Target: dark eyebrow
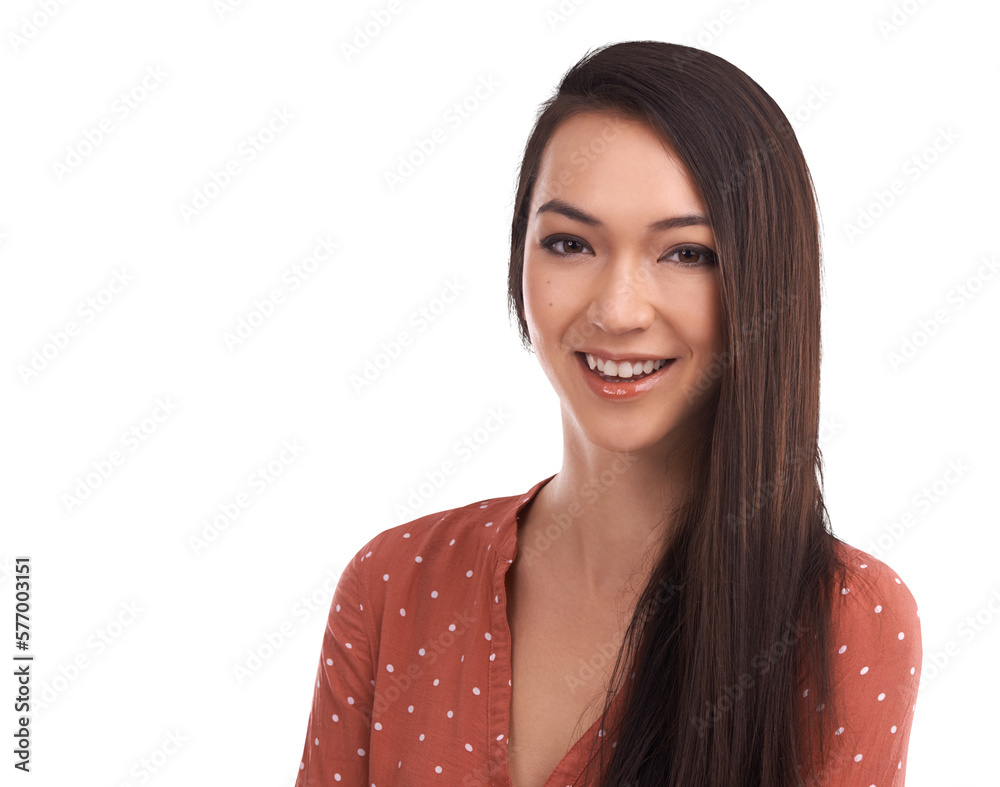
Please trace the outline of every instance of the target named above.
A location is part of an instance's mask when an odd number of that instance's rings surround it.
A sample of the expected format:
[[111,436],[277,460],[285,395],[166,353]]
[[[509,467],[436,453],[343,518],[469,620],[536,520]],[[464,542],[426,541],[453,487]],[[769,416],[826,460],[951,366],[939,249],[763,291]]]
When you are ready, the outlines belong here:
[[[594,227],[602,227],[603,223],[595,217],[568,203],[558,198],[547,201],[538,208],[536,215],[546,212],[554,212]],[[680,227],[700,225],[711,228],[711,225],[707,217],[700,214],[688,214],[655,221],[648,226],[649,231],[664,231]]]

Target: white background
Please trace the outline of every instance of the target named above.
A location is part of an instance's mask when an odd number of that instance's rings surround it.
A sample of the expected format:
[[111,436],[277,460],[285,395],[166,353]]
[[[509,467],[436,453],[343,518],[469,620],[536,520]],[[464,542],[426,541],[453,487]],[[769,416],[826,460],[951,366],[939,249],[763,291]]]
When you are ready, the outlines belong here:
[[[925,662],[910,748],[908,785],[994,784],[1000,596],[996,492],[998,280],[983,260],[998,261],[998,7],[989,2],[618,2],[481,4],[399,0],[399,12],[350,58],[343,49],[386,3],[244,2],[226,14],[222,2],[69,2],[15,1],[1,12],[0,301],[3,417],[0,621],[13,639],[13,557],[32,556],[34,693],[32,774],[10,784],[292,784],[299,764],[330,592],[345,563],[372,535],[409,519],[489,497],[522,493],[561,466],[559,403],[533,357],[521,349],[505,309],[508,241],[516,168],[538,106],[586,49],[614,41],[652,38],[702,46],[745,69],[790,114],[817,185],[825,231],[822,395],[826,496],[836,534],[891,564],[920,605]],[[232,352],[223,338],[277,287],[286,299]],[[350,382],[403,329],[414,341],[360,393]],[[197,550],[190,539],[242,493],[252,502],[212,542]],[[438,126],[447,138],[393,190],[385,179]],[[180,212],[231,159],[241,172],[188,222]],[[509,416],[466,462],[453,451],[496,407]],[[401,509],[413,489],[451,458],[458,470],[406,515]],[[498,86],[457,128],[445,115],[485,78]],[[240,150],[279,110],[295,115],[251,161]],[[68,496],[116,449],[122,462],[84,499],[70,505]],[[338,249],[292,292],[290,281],[322,237]],[[3,783],[8,783],[15,712],[5,699],[1,713]],[[450,281],[462,292],[419,331],[411,317],[435,306]],[[73,167],[69,155],[104,118],[112,129]],[[164,74],[126,116],[119,98]],[[250,476],[273,461],[283,470],[270,484],[251,486]],[[862,211],[878,215],[859,236],[847,237]],[[903,190],[883,209],[877,199],[896,179]],[[61,350],[53,344],[70,321],[79,329]],[[281,465],[283,441],[302,446],[296,458]],[[908,340],[917,348],[902,365],[890,362]],[[284,627],[292,632],[269,651],[266,636]],[[171,733],[184,738],[177,753],[161,755]],[[123,268],[127,286],[101,293]],[[105,299],[101,314],[87,312],[90,297]],[[142,443],[121,435],[146,424]],[[942,131],[958,137],[932,150]],[[249,652],[269,656],[252,670]]]

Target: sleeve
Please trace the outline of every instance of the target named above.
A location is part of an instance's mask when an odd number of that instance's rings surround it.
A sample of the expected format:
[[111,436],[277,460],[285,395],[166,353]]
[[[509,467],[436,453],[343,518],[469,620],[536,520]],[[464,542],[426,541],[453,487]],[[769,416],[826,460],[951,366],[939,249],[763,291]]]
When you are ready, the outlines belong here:
[[835,615],[833,651],[834,677],[834,706],[837,713],[830,759],[827,764],[828,787],[903,787],[905,779],[906,758],[921,670],[922,648],[919,615],[915,599],[902,581],[890,567],[863,552],[851,560],[844,584],[839,590],[839,610]]
[[377,643],[373,634],[375,628],[366,590],[363,562],[367,544],[345,567],[335,589],[323,638],[306,738],[295,787],[316,787],[338,783],[349,785],[368,785],[370,730],[374,689],[374,666],[377,662]]

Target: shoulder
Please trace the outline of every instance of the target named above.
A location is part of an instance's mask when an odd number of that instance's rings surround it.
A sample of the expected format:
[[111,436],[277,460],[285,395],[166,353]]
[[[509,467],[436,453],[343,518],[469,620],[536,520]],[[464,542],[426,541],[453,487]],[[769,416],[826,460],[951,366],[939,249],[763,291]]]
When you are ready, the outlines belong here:
[[833,616],[838,629],[845,632],[862,629],[869,633],[873,630],[892,629],[886,632],[901,642],[913,634],[919,642],[919,613],[916,600],[904,581],[892,567],[868,553],[837,539],[835,547],[843,567],[835,592]]
[[482,578],[499,545],[506,551],[511,541],[516,541],[514,513],[524,494],[480,500],[455,508],[438,511],[381,531],[360,547],[344,571],[353,575],[357,590],[369,600],[373,611],[385,607],[388,595],[411,596],[429,585],[427,592],[434,592],[475,576],[477,582]]
[[890,682],[893,692],[905,694],[904,704],[916,696],[922,658],[921,630],[917,602],[904,581],[891,566],[869,554],[842,541],[836,541],[836,547],[844,569],[834,589],[831,631],[834,639],[831,643],[836,671],[836,682],[848,691],[878,682],[887,685],[874,693],[876,697],[888,691]]

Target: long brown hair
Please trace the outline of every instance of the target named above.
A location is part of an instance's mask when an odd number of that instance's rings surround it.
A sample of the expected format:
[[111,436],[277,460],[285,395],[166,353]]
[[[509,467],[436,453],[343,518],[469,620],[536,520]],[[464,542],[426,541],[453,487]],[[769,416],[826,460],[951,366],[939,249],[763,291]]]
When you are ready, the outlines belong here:
[[[726,351],[714,364],[704,389],[712,407],[703,438],[696,444],[688,497],[671,516],[671,534],[632,615],[607,694],[597,748],[587,765],[588,777],[599,753],[599,784],[609,787],[737,787],[802,783],[821,771],[824,742],[835,714],[828,646],[833,586],[842,571],[822,494],[822,459],[818,445],[820,352],[820,245],[818,216],[812,180],[794,133],[781,109],[760,86],[729,62],[699,49],[654,40],[611,44],[588,53],[565,74],[555,94],[542,105],[522,158],[512,220],[508,299],[526,349],[531,342],[524,313],[522,281],[528,212],[545,145],[561,122],[579,112],[602,112],[643,122],[664,139],[690,172],[708,212],[716,241]],[[619,723],[610,724],[612,700],[621,688],[625,702]]]

